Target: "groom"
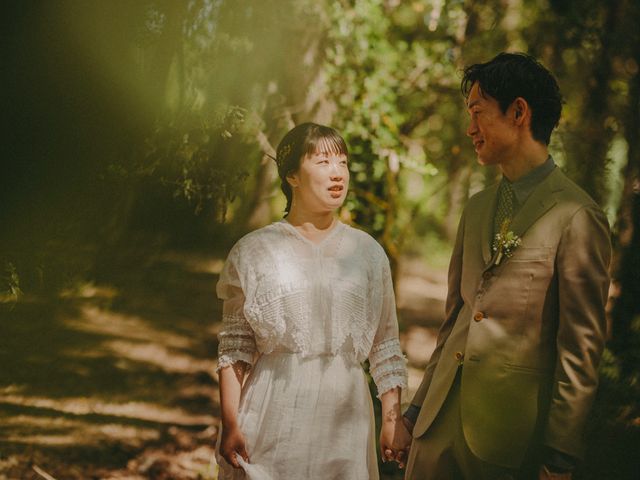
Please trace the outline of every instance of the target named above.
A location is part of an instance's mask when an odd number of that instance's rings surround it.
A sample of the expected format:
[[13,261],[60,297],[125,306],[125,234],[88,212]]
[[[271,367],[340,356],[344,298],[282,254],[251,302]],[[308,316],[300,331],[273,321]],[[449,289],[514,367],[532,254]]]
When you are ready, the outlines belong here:
[[422,382],[405,415],[405,422],[413,437],[407,464],[406,480],[457,479],[568,479],[583,450],[583,430],[598,384],[597,372],[605,337],[605,305],[609,283],[610,240],[607,219],[596,203],[557,168],[547,149],[552,129],[557,125],[561,110],[561,97],[555,78],[531,56],[503,52],[487,63],[466,67],[461,85],[470,118],[467,135],[471,137],[480,165],[496,165],[503,175],[500,183],[473,196],[463,212],[449,269],[446,316]]

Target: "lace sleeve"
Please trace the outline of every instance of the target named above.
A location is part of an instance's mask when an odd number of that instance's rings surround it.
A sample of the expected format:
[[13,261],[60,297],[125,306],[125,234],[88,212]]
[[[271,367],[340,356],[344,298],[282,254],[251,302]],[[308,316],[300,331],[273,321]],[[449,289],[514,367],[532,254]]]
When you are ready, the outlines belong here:
[[382,301],[380,315],[380,319],[371,351],[369,355],[370,371],[378,390],[378,398],[386,392],[396,387],[406,389],[407,381],[406,360],[401,350],[398,335],[398,325],[397,321],[395,299],[388,260],[385,254],[381,265]]
[[238,248],[234,248],[230,253],[216,287],[217,295],[223,302],[222,328],[218,335],[219,342],[217,371],[238,361],[243,361],[252,367],[256,350],[255,334],[244,316],[245,295],[243,291],[241,277],[238,266],[239,260]]

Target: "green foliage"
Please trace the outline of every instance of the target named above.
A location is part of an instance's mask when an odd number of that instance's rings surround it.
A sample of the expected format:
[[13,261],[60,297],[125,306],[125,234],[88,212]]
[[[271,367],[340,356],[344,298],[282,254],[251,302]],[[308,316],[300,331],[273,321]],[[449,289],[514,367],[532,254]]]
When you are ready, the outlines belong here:
[[[154,0],[146,2],[57,2],[55,7],[20,4],[6,43],[13,51],[4,69],[17,75],[4,95],[25,101],[7,102],[17,144],[9,149],[13,167],[6,177],[9,200],[4,205],[0,290],[3,302],[16,303],[24,292],[61,289],[91,273],[96,253],[140,242],[146,252],[153,243],[135,237],[135,215],[167,217],[166,230],[183,231],[186,213],[194,232],[207,242],[258,226],[273,217],[277,182],[265,156],[292,125],[309,120],[332,124],[345,135],[350,148],[352,183],[345,210],[357,224],[379,238],[394,261],[402,254],[419,255],[444,266],[462,207],[469,196],[497,178],[495,171],[478,167],[465,130],[468,119],[459,89],[460,69],[470,63],[486,61],[501,50],[521,50],[534,54],[556,74],[566,99],[563,118],[550,147],[555,159],[603,205],[607,199],[610,219],[624,198],[615,191],[633,180],[621,177],[620,168],[632,161],[639,132],[633,121],[638,101],[632,101],[640,67],[640,6],[634,1],[522,0],[417,0],[409,2],[394,0]],[[600,424],[629,431],[637,422],[638,374],[627,367],[638,363],[638,320],[631,323],[628,347],[606,350],[602,366],[602,388],[594,416],[606,419]],[[216,238],[212,227],[232,223],[235,229]],[[158,186],[171,202],[156,202],[157,191],[149,186]]]
[[15,265],[11,262],[6,262],[4,269],[4,273],[1,278],[0,289],[0,302],[4,303],[8,303],[13,306],[19,300],[23,293],[20,287],[20,278]]
[[640,431],[638,401],[640,397],[640,385],[637,371],[630,375],[623,373],[619,356],[613,353],[608,347],[603,354],[600,370],[600,383],[597,396],[588,421],[587,436],[587,450],[584,462],[578,468],[574,476],[576,479],[593,480],[604,478],[629,479],[637,477],[638,460],[636,454],[640,439]]
[[194,206],[194,213],[199,214],[207,204],[214,205],[216,221],[224,222],[228,204],[233,201],[243,186],[252,165],[247,159],[256,158],[254,142],[256,127],[247,116],[247,111],[239,107],[230,106],[206,116],[195,114],[173,119],[170,123],[160,124],[146,140],[145,153],[135,158],[131,164],[122,163],[109,165],[111,172],[120,176],[139,176],[149,180],[153,180],[171,188],[175,197],[181,197]]
[[[463,106],[456,79],[459,57],[455,35],[462,13],[462,4],[456,1],[447,6],[445,14],[454,22],[443,22],[439,32],[424,34],[425,5],[418,2],[394,7],[383,1],[356,1],[352,2],[329,2],[332,28],[328,31],[327,60],[324,68],[331,97],[336,105],[333,123],[345,135],[351,150],[352,190],[347,206],[356,222],[380,239],[390,255],[396,258],[408,239],[415,239],[419,219],[432,215],[436,223],[442,223],[447,212],[448,189],[439,188],[462,151],[460,139],[463,134],[460,124]],[[440,209],[425,209],[433,195],[438,197]],[[448,231],[440,228],[435,233],[444,238],[451,237],[453,228]],[[460,206],[453,205],[454,215]],[[438,19],[432,29],[438,30]]]
[[336,25],[328,33],[327,64],[325,70],[328,78],[327,83],[338,108],[333,123],[345,136],[350,147],[350,166],[352,173],[352,190],[357,194],[351,197],[347,205],[354,213],[356,222],[381,237],[385,227],[387,214],[393,215],[389,202],[389,187],[386,174],[390,171],[389,161],[397,161],[397,154],[393,151],[399,147],[398,126],[403,119],[398,109],[395,72],[399,67],[400,52],[389,42],[389,21],[384,12],[383,2],[369,2],[358,1],[351,7],[338,2],[333,3],[331,13],[331,24]]
[[[164,99],[165,108],[157,114],[152,132],[146,136],[144,148],[139,152],[128,170],[154,178],[174,189],[174,195],[185,199],[194,205],[196,214],[214,209],[216,222],[223,223],[229,220],[228,210],[236,198],[241,197],[236,207],[246,217],[251,215],[256,195],[241,193],[264,188],[260,181],[265,155],[271,153],[292,114],[282,100],[292,101],[304,94],[317,66],[311,65],[306,69],[298,68],[314,50],[322,15],[315,2],[290,0],[257,2],[250,0],[231,2],[203,0],[192,2],[182,16],[170,3],[158,2],[151,4],[139,46],[144,55],[152,58],[165,54],[166,46],[162,40],[170,29],[172,18],[180,24],[172,39],[181,46],[167,59]],[[286,118],[274,121],[274,113]]]
[[[578,179],[604,199],[626,152],[621,118],[628,92],[627,83],[637,66],[629,57],[634,50],[622,41],[624,32],[636,35],[628,17],[610,34],[605,30],[607,18],[620,11],[599,2],[497,2],[429,1],[401,2],[377,0],[331,1],[233,1],[195,0],[191,2],[154,1],[126,8],[127,20],[102,24],[99,37],[87,27],[92,17],[115,7],[85,7],[69,28],[84,35],[91,56],[104,58],[118,88],[137,101],[113,103],[114,92],[94,94],[96,102],[112,105],[111,119],[133,119],[124,125],[133,132],[117,140],[122,143],[99,168],[109,169],[108,182],[127,184],[117,197],[136,197],[134,204],[147,194],[140,186],[156,181],[180,202],[187,202],[203,222],[247,222],[278,193],[272,167],[263,156],[293,124],[310,119],[332,124],[345,135],[351,150],[352,192],[345,205],[353,221],[376,236],[394,259],[404,252],[417,253],[432,250],[428,245],[452,241],[462,206],[469,195],[495,179],[495,172],[480,170],[465,132],[466,114],[459,88],[460,69],[468,63],[486,60],[502,49],[518,49],[533,52],[557,73],[567,100],[564,120],[551,148],[555,156]],[[608,74],[605,92],[611,111],[606,115],[587,109],[597,73]],[[124,239],[130,214],[124,205],[115,213],[106,211],[107,224]],[[597,70],[606,49],[617,48],[609,70]],[[116,29],[124,31],[113,47],[100,39]],[[585,171],[607,179],[599,187],[582,175]],[[616,169],[603,169],[611,155]],[[579,168],[588,156],[589,168]],[[615,131],[616,148],[609,148]],[[112,143],[113,131],[104,143]]]

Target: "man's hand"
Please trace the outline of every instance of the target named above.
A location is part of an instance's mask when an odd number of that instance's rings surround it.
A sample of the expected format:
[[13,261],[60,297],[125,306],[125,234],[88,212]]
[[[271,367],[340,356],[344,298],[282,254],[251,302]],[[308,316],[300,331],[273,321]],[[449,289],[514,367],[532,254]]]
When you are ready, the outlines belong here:
[[249,458],[246,449],[244,436],[238,427],[234,427],[230,428],[222,428],[222,435],[220,447],[220,453],[227,462],[235,468],[241,468],[236,458],[236,453],[242,457],[245,461],[249,462]]
[[396,454],[395,459],[401,469],[406,465],[408,454],[413,438],[411,433],[414,426],[410,420],[404,416],[402,416],[402,421],[398,422],[398,426],[396,432],[395,442],[398,446],[398,450]]
[[394,460],[399,464],[399,468],[404,468],[407,459],[409,447],[411,446],[412,437],[406,425],[407,420],[402,416],[399,418],[387,419],[383,422],[381,430],[380,441],[381,455],[384,462]]

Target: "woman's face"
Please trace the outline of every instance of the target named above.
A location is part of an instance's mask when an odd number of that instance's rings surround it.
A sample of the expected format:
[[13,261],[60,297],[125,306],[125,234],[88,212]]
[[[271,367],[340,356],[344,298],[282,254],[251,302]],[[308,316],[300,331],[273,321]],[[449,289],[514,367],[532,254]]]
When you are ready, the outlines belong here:
[[317,151],[313,154],[307,154],[302,158],[298,171],[287,177],[293,191],[294,203],[306,210],[317,212],[334,211],[342,205],[346,197],[349,181],[349,173],[346,155],[334,152],[321,142]]

